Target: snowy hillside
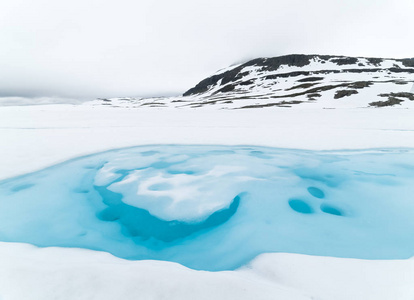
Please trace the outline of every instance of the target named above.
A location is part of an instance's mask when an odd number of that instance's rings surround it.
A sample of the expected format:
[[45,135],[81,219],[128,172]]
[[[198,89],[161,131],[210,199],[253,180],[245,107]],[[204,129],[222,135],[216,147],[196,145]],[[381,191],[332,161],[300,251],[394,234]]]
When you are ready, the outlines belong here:
[[233,66],[219,71],[214,75],[203,80],[179,97],[161,98],[126,98],[98,99],[87,104],[128,107],[157,107],[202,108],[238,109],[272,107],[331,108],[349,108],[394,106],[402,108],[414,107],[414,59],[393,59],[308,55],[289,55],[271,58],[259,58],[240,65]]

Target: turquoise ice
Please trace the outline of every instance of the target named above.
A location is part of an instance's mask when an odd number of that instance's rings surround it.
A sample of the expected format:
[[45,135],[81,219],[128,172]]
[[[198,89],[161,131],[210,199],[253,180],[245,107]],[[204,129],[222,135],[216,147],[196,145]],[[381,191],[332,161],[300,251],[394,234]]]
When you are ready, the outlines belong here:
[[260,253],[281,252],[368,259],[402,259],[414,256],[414,149],[398,149],[354,151],[309,151],[247,146],[199,146],[153,145],[116,150],[78,158],[40,171],[0,182],[0,241],[28,243],[43,247],[77,247],[109,252],[118,257],[133,260],[153,259],[177,262],[194,269],[217,271],[234,269],[244,265]]

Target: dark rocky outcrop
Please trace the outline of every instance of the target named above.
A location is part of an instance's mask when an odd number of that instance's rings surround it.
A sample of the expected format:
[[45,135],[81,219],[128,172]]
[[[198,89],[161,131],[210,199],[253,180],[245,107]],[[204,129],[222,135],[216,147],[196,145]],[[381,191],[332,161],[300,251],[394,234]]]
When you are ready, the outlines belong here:
[[315,83],[302,83],[304,84],[300,84],[287,89],[285,90],[288,91],[296,89],[303,89],[311,87],[317,84]]
[[374,66],[379,66],[380,63],[384,61],[383,60],[382,58],[367,58],[368,62],[371,64],[376,65]]
[[389,106],[400,105],[404,100],[393,97],[389,97],[387,101],[381,101],[373,102],[369,103],[370,106],[379,107],[384,107]]
[[348,86],[350,88],[358,89],[362,89],[370,86],[374,83],[370,81],[358,81],[353,83]]
[[320,81],[324,79],[324,77],[308,77],[306,78],[302,78],[304,79],[297,80],[297,82],[309,82]]
[[[284,99],[304,96],[310,100],[315,100],[326,91],[335,90],[335,100],[357,94],[360,89],[368,88],[372,85],[391,82],[398,84],[406,84],[411,81],[403,79],[409,74],[414,74],[414,58],[400,59],[393,59],[394,64],[386,68],[381,66],[384,58],[364,58],[340,56],[329,56],[294,54],[270,58],[257,58],[223,72],[204,79],[194,87],[185,92],[184,96],[205,94],[206,99],[198,103],[211,104],[220,103],[224,100],[242,100],[262,98],[267,99]],[[414,96],[389,93],[383,97],[389,97],[387,101],[372,102],[370,106],[386,106],[399,104],[405,99],[413,100]],[[259,73],[258,77],[252,77],[245,67],[254,67]],[[343,74],[336,81],[324,82],[327,74],[330,79],[334,74]],[[355,81],[353,74],[364,74],[368,81]],[[278,88],[277,84],[287,81],[292,82],[290,86]],[[250,90],[256,87],[263,91],[262,95],[256,92],[250,95]],[[393,79],[374,80],[381,77],[399,78]],[[313,61],[320,63],[307,68]],[[205,93],[214,86],[214,92]],[[296,104],[283,101],[283,105]],[[273,103],[264,106],[278,106]]]
[[414,95],[413,93],[405,92],[400,92],[398,93],[393,93],[381,94],[378,96],[383,97],[388,97],[388,101],[380,101],[369,103],[370,106],[381,107],[397,105],[400,105],[404,100],[399,98],[405,98],[411,101],[414,101]]
[[358,91],[356,90],[340,90],[336,91],[336,92],[334,96],[334,99],[339,99],[345,97],[352,96],[350,95],[358,94]]
[[235,68],[220,74],[214,75],[210,77],[205,79],[189,90],[182,95],[187,96],[202,93],[208,90],[209,86],[217,84],[217,82],[221,80],[221,85],[236,81],[242,78],[245,74],[239,72],[245,67],[254,66],[261,67],[262,70],[267,71],[273,71],[278,69],[282,65],[301,67],[308,65],[312,59],[318,57],[327,60],[334,57],[332,56],[304,55],[298,54],[292,54],[294,55],[289,55],[270,58],[260,58],[252,60]]
[[338,65],[347,65],[356,64],[358,62],[358,58],[352,57],[343,57],[345,58],[341,58],[331,59],[330,61],[337,64]]
[[260,104],[256,104],[252,105],[243,106],[237,109],[257,108],[274,107],[272,106],[285,107],[291,107],[291,105],[299,104],[303,102],[304,101],[300,101],[295,100],[291,101],[283,101],[275,103]]
[[414,95],[413,93],[405,92],[400,92],[398,93],[381,94],[378,96],[383,97],[393,97],[406,98],[412,101],[414,101]]
[[224,93],[234,91],[234,90],[236,87],[237,86],[233,84],[229,84],[225,86],[221,89],[214,93],[214,94],[221,93],[219,92]]
[[307,96],[309,99],[313,99],[321,97],[322,95],[318,93],[310,93],[312,94],[308,94]]
[[414,68],[414,58],[409,58],[405,59],[402,59],[396,60],[402,62],[402,64],[406,67],[410,68]]

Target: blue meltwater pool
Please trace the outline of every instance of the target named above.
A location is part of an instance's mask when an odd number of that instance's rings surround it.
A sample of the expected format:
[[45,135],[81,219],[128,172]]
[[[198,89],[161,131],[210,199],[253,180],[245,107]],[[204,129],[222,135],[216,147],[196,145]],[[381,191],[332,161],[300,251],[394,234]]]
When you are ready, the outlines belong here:
[[321,152],[245,146],[200,146],[154,145],[110,151],[79,158],[33,173],[0,182],[0,241],[28,243],[43,247],[77,247],[109,252],[118,257],[133,260],[153,259],[177,262],[191,268],[211,271],[232,270],[244,265],[260,253],[281,252],[368,259],[404,259],[414,256],[414,150],[403,149]]

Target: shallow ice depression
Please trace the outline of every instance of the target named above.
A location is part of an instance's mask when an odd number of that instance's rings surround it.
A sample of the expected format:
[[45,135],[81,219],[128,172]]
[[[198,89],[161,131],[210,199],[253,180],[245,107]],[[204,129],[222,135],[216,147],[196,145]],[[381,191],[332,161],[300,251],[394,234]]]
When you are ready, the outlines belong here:
[[33,173],[0,182],[0,241],[23,242],[39,246],[78,247],[110,252],[119,257],[133,260],[152,259],[177,262],[194,269],[214,271],[234,269],[244,265],[259,254],[267,252],[284,252],[328,256],[371,259],[402,259],[414,256],[414,150],[397,149],[385,150],[320,152],[243,146],[176,146],[157,145],[115,150],[79,158]]

